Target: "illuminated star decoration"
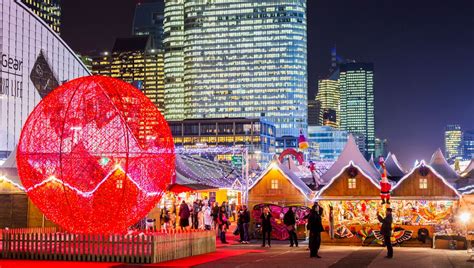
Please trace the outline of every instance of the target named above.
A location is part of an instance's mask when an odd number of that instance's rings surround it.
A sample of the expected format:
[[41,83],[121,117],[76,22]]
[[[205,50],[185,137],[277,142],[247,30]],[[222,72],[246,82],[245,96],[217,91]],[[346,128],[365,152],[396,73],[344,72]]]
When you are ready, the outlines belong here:
[[31,114],[24,126],[19,142],[17,156],[18,170],[24,188],[31,200],[44,213],[46,217],[71,232],[86,233],[122,233],[145,216],[159,200],[170,183],[175,169],[174,145],[168,124],[153,103],[140,91],[127,83],[116,79],[99,76],[91,76],[76,79],[64,84],[53,91],[41,101]]

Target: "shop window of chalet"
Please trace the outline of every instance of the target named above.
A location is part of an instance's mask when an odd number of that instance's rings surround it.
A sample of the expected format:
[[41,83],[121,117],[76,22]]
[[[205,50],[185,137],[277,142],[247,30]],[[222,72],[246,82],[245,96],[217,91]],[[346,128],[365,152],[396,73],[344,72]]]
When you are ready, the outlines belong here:
[[428,183],[427,178],[420,178],[419,181],[419,188],[422,189],[427,189],[428,187]]
[[349,178],[348,181],[348,188],[351,189],[355,189],[356,187],[356,178]]
[[278,180],[271,180],[271,189],[279,189],[279,187]]

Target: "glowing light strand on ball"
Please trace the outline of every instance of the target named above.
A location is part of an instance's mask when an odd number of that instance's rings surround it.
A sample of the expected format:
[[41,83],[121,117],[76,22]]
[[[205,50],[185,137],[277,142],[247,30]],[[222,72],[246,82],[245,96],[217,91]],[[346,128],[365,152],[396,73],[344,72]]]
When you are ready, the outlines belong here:
[[168,124],[153,103],[141,92],[127,83],[116,79],[99,76],[92,76],[72,80],[55,89],[38,104],[28,118],[23,128],[17,152],[18,171],[24,188],[32,201],[48,218],[70,231],[82,233],[105,233],[124,232],[148,213],[159,200],[170,183],[175,170],[174,144]]
[[[103,183],[110,179],[112,174],[118,170],[125,172],[121,167],[117,167],[117,168],[111,171],[105,176],[103,180],[99,182],[93,190],[85,192],[73,186],[68,183],[56,178],[56,177],[52,176],[45,180],[26,189],[16,184],[15,185],[22,188],[26,193],[49,183],[57,183],[65,186],[74,191],[78,194],[84,197],[91,197],[100,187]],[[148,196],[155,196],[159,195],[163,193],[163,191],[152,192],[148,192],[144,189],[134,180],[126,173],[127,178],[141,191],[145,193]]]

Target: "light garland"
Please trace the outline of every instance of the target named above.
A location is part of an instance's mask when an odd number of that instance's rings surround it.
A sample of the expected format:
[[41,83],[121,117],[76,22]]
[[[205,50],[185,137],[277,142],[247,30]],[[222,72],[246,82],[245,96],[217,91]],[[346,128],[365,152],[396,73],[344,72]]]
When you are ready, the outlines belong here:
[[375,183],[373,179],[369,176],[357,165],[355,165],[353,161],[350,161],[348,165],[344,166],[339,172],[338,174],[331,178],[330,182],[323,187],[318,193],[314,199],[313,201],[315,201],[319,200],[322,194],[327,188],[331,186],[334,181],[340,177],[346,170],[348,168],[352,166],[356,168],[359,172],[361,172],[363,176],[367,179],[379,190],[380,190],[380,185]]
[[258,184],[259,181],[269,172],[273,169],[277,169],[291,184],[299,190],[308,201],[311,201],[311,198],[307,195],[311,195],[313,192],[308,186],[307,190],[310,192],[308,193],[307,193],[292,181],[294,180],[292,179],[280,168],[278,163],[277,160],[273,160],[268,166],[254,181],[249,187],[249,191]]
[[22,191],[25,191],[25,188],[21,185],[9,179],[5,176],[0,176],[0,182],[4,181],[11,184],[17,188]]
[[129,84],[116,79],[99,76],[90,76],[76,79],[66,83],[54,90],[41,101],[27,119],[22,131],[17,153],[18,172],[25,190],[32,201],[48,218],[71,232],[88,233],[121,233],[144,217],[157,203],[170,183],[175,170],[174,144],[168,124],[151,101],[141,92]]
[[96,186],[93,190],[84,192],[68,183],[56,178],[56,177],[52,176],[45,180],[26,189],[24,187],[23,190],[28,193],[33,190],[49,183],[55,183],[63,185],[71,190],[75,191],[77,194],[82,196],[86,198],[92,197],[97,190],[109,179],[113,177],[112,175],[117,171],[120,171],[125,174],[129,181],[134,184],[137,188],[147,196],[153,196],[162,195],[163,191],[152,192],[148,192],[144,189],[134,180],[119,166],[114,169],[107,174]]
[[454,191],[457,196],[460,197],[461,197],[461,195],[456,188],[455,188],[448,182],[447,182],[445,178],[441,175],[433,168],[430,165],[426,164],[424,160],[422,160],[418,163],[419,164],[412,169],[412,170],[399,180],[397,184],[392,188],[392,192],[393,191],[398,187],[400,186],[402,182],[412,175],[417,169],[423,166],[426,167],[439,178],[441,179],[444,184]]

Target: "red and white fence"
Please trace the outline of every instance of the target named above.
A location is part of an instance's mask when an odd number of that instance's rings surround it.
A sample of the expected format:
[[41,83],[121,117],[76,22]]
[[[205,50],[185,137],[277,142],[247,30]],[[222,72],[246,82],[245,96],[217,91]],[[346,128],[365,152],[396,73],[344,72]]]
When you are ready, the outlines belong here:
[[54,230],[38,230],[32,231],[23,229],[1,230],[1,258],[8,259],[51,260],[109,262],[144,263],[154,263],[213,252],[216,247],[215,232],[209,231],[197,231],[165,233],[148,233],[115,235],[75,234],[60,232],[54,232]]

